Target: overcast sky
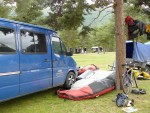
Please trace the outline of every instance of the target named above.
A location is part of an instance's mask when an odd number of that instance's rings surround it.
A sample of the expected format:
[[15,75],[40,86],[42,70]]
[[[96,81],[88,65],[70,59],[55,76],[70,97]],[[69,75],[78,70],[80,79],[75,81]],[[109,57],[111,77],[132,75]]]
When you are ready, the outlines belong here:
[[91,1],[96,1],[94,0],[88,0],[86,1],[90,4],[95,3]]

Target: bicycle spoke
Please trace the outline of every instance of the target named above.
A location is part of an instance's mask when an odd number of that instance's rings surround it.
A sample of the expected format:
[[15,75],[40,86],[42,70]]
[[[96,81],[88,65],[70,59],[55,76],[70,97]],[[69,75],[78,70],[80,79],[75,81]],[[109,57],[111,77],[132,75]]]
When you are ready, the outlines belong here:
[[130,88],[131,84],[129,79],[127,75],[126,74],[123,78],[123,82],[122,80],[123,86],[123,91],[126,95],[127,94],[130,92]]

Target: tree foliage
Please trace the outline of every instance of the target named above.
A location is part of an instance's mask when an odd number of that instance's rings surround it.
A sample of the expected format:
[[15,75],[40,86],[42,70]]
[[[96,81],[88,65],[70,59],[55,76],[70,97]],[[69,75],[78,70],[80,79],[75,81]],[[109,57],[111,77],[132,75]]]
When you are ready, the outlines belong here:
[[2,2],[1,0],[0,7],[0,17],[3,18],[8,18],[11,10],[11,7],[7,6],[8,0],[3,0]]
[[76,30],[62,30],[60,33],[60,35],[65,44],[65,46],[66,44],[68,48],[75,48],[78,44],[78,31]]
[[[103,1],[97,0],[95,2],[95,4],[89,4],[85,1],[87,0],[54,0],[50,2],[52,3],[47,6],[49,6],[51,11],[50,10],[49,15],[46,21],[46,23],[53,27],[55,30],[70,29],[77,29],[79,27],[83,26],[83,29],[84,30],[85,30],[84,28],[87,27],[86,28],[90,26],[85,26],[84,27],[83,25],[84,19],[84,15],[88,14],[92,11],[97,9],[96,8],[107,6],[109,2],[107,1],[109,0],[101,0]],[[86,34],[89,32],[83,32]]]
[[[93,4],[89,4],[84,0],[24,0],[14,0],[18,3],[17,4],[15,11],[15,17],[13,14],[12,18],[16,20],[35,24],[44,26],[49,27],[56,30],[60,32],[61,35],[63,40],[69,48],[70,47],[81,47],[86,45],[86,47],[95,46],[102,46],[107,49],[105,50],[111,51],[115,49],[114,40],[114,24],[110,24],[106,25],[106,24],[100,28],[93,28],[92,29],[90,25],[84,25],[85,17],[85,15],[89,15],[94,11],[98,9],[103,9],[99,11],[99,15],[100,14],[102,10],[108,7],[108,4],[112,1],[106,0],[95,0]],[[125,0],[125,16],[130,15],[136,19],[141,20],[145,22],[150,22],[149,15],[150,17],[149,11],[140,7],[144,4],[150,7],[150,1],[148,0]],[[9,18],[9,13],[10,15],[11,8],[6,5],[6,4],[10,2],[12,0],[4,0],[5,4],[1,5],[0,12],[0,16],[2,17]],[[42,11],[42,10],[48,8],[49,8],[48,12],[48,16],[43,16]],[[145,36],[139,37],[139,41],[145,42],[146,40]],[[99,16],[98,14],[97,17]],[[113,21],[115,20],[110,20]]]
[[97,28],[93,31],[91,36],[92,40],[92,46],[102,46],[105,52],[106,51],[115,51],[115,45],[114,30],[115,32],[114,27],[114,23],[110,23],[108,24],[107,24],[99,28]]
[[[125,12],[124,10],[125,14],[125,17],[129,15],[130,16],[134,19],[137,20],[143,21],[145,23],[149,23],[150,21],[150,15],[147,11],[147,8],[143,8],[143,6],[141,5],[150,6],[149,1],[150,0],[130,0],[130,2],[126,3],[125,6]],[[140,42],[147,42],[147,36],[145,35],[141,35],[143,36],[139,36],[136,40]],[[127,35],[127,30],[126,32],[126,37]]]
[[140,17],[139,15],[136,14],[139,14],[137,13],[142,14],[141,17],[144,15],[145,17],[146,15],[146,18],[140,18],[142,19],[146,19],[150,17],[150,0],[129,0],[129,2],[127,4],[126,10],[128,7],[128,13],[130,8],[130,11],[132,14],[137,16]]
[[9,7],[5,6],[0,6],[0,17],[3,18],[7,18],[9,15],[10,10]]
[[22,0],[18,0],[16,1],[17,3],[17,7],[15,11],[16,11],[16,17],[14,17],[15,20],[29,23],[38,24],[38,21],[42,15],[42,8],[39,3],[38,0],[26,0],[25,2]]

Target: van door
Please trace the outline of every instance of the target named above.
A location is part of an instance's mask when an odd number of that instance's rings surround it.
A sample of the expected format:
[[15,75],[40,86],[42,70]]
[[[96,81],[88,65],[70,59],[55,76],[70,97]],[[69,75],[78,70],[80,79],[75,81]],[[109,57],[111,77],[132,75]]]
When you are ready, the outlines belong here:
[[59,37],[55,36],[51,36],[51,40],[53,55],[52,54],[53,64],[53,86],[56,86],[64,84],[66,77],[66,76],[68,72],[69,67],[68,67],[67,63],[66,59],[67,60],[66,52],[66,48],[64,46],[63,47],[61,43],[62,43]]
[[52,68],[51,57],[51,53],[49,48],[47,48],[47,34],[46,30],[38,28],[31,27],[25,26],[20,26],[20,40],[21,44],[20,63],[20,69],[21,73],[20,80],[20,93],[23,95],[29,93],[34,92],[48,88],[52,87]]
[[0,101],[9,99],[15,97],[19,95],[19,73],[20,75],[19,68],[19,55],[17,50],[16,31],[16,25],[12,23],[0,21]]

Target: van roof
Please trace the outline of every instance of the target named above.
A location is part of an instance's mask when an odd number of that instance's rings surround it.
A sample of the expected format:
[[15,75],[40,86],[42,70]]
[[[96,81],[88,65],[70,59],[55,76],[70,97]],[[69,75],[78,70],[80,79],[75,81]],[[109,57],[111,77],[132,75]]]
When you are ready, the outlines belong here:
[[3,18],[0,18],[0,21],[9,22],[22,25],[27,25],[28,26],[40,28],[48,30],[56,33],[57,32],[51,29],[46,28],[41,26],[36,25],[27,23],[16,21]]

